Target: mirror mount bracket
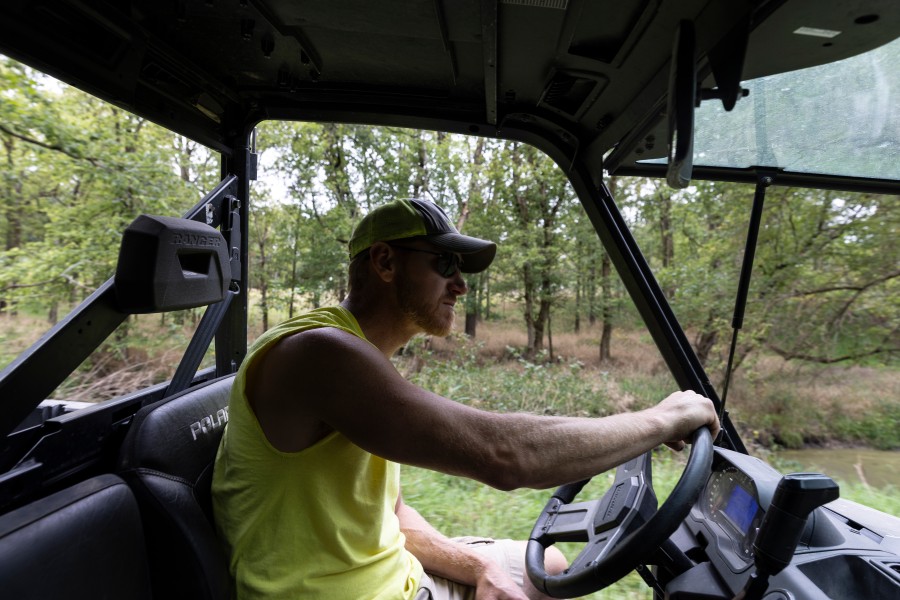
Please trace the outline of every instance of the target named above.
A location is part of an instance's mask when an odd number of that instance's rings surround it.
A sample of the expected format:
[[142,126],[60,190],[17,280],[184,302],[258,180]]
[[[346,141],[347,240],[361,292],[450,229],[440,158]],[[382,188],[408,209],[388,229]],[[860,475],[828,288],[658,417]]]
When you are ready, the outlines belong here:
[[740,84],[750,33],[751,25],[749,17],[735,25],[708,53],[709,62],[717,87],[711,90],[703,89],[697,101],[715,98],[721,99],[725,111],[732,111],[738,99],[747,95],[747,90],[743,89]]

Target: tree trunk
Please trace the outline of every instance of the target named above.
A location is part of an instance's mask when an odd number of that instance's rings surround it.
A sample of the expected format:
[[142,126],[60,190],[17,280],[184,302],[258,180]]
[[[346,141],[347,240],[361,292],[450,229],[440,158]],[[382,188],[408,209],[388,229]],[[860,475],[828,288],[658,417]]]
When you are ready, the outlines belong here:
[[476,338],[476,333],[478,317],[478,307],[480,299],[479,289],[480,285],[479,277],[477,275],[466,279],[471,284],[469,292],[465,297],[464,305],[465,309],[465,334],[472,338]]
[[549,330],[549,321],[552,302],[551,291],[551,281],[549,275],[550,272],[549,267],[545,267],[542,274],[540,290],[540,296],[538,316],[535,322],[535,351],[540,352],[544,347],[543,342],[545,328]]
[[346,297],[348,289],[348,284],[347,275],[346,271],[342,271],[338,277],[338,297],[342,299],[342,300]]
[[601,262],[601,282],[602,304],[602,322],[603,320],[599,352],[600,363],[611,360],[612,314],[611,266],[610,258],[604,251]]
[[706,366],[707,362],[712,350],[716,343],[718,338],[718,332],[715,328],[711,315],[707,320],[704,330],[699,333],[695,336],[695,347],[698,359],[702,366]]
[[262,325],[263,331],[268,331],[269,325],[267,286],[263,280],[260,286],[260,308],[262,319]]
[[[661,250],[661,258],[663,268],[668,268],[673,264],[674,258],[674,234],[672,228],[672,219],[671,215],[672,207],[672,199],[669,193],[660,192],[658,195],[660,211],[660,218],[659,223]],[[664,289],[665,296],[670,299],[674,298],[676,290],[673,284]]]
[[471,338],[476,338],[477,320],[477,314],[467,311],[465,315],[465,334]]
[[553,343],[552,332],[552,320],[550,315],[548,313],[547,320],[547,326],[548,348],[548,357],[550,362],[553,363],[555,360]]
[[487,272],[482,272],[481,277],[483,282],[482,289],[482,294],[484,306],[483,318],[490,320],[491,316],[491,301],[490,284],[491,280]]
[[575,288],[576,292],[575,303],[574,332],[577,335],[580,331],[580,321],[581,301],[583,282],[580,273],[576,277],[576,283]]
[[427,160],[428,152],[425,141],[424,135],[422,131],[418,131],[416,137],[417,164],[413,187],[413,196],[417,198],[421,197],[428,189],[428,181]]
[[536,335],[533,309],[534,311],[534,287],[532,284],[532,269],[530,264],[526,263],[523,267],[524,297],[524,315],[527,335],[526,354],[529,357],[533,357],[536,351]]

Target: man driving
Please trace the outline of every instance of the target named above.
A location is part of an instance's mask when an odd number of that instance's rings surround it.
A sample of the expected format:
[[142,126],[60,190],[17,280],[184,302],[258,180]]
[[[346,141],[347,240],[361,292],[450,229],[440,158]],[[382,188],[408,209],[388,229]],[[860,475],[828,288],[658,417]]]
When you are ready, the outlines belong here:
[[[266,331],[251,347],[236,376],[229,406],[229,422],[217,456],[213,481],[213,504],[217,527],[227,546],[237,598],[376,598],[380,599],[509,598],[544,598],[523,575],[524,541],[446,538],[401,499],[399,464],[407,464],[474,479],[503,490],[551,487],[596,475],[663,443],[680,449],[693,431],[705,424],[715,437],[719,426],[712,402],[693,392],[675,392],[650,409],[600,418],[555,417],[485,412],[434,394],[403,379],[389,359],[416,334],[447,335],[453,327],[456,300],[468,291],[462,273],[479,273],[491,264],[497,249],[495,243],[460,234],[438,206],[425,200],[397,200],[370,211],[350,237],[350,293],[340,305],[312,310]],[[565,558],[552,547],[544,560],[549,574],[565,569]]]

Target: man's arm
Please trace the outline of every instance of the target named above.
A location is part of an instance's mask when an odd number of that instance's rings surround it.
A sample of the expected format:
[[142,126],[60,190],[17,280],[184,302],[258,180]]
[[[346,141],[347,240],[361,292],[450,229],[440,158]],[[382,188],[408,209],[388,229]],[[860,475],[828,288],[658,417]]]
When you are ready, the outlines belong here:
[[406,538],[405,546],[420,562],[427,573],[474,587],[478,590],[478,597],[517,600],[527,600],[527,596],[499,565],[488,558],[444,536],[433,527],[414,509],[405,504],[400,497],[395,508],[400,524],[400,528]]
[[690,391],[673,394],[654,407],[637,413],[625,413],[602,418],[551,417],[522,414],[500,414],[483,411],[443,398],[406,381],[376,347],[352,335],[334,328],[322,328],[287,337],[270,351],[247,391],[269,440],[296,438],[297,431],[324,427],[337,430],[365,450],[390,460],[472,478],[503,490],[521,487],[546,488],[593,476],[663,443],[679,443],[701,425],[710,425],[714,437],[719,427],[711,401]]

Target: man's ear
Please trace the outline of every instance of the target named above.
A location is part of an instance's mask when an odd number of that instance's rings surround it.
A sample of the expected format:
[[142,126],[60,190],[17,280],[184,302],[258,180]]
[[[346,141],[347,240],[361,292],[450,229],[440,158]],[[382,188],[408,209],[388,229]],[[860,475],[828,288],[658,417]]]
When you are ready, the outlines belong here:
[[395,276],[397,267],[397,254],[391,246],[383,242],[375,242],[369,249],[370,256],[369,256],[373,269],[380,279],[386,282],[392,281]]

